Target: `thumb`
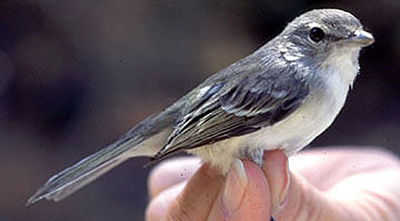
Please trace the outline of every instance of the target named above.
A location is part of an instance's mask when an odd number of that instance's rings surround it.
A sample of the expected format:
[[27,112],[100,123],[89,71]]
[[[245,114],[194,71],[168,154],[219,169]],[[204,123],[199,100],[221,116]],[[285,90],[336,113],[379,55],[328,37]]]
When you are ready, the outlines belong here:
[[339,205],[325,195],[319,190],[310,184],[306,179],[299,175],[291,172],[288,169],[287,157],[282,151],[278,150],[274,151],[269,151],[264,153],[264,160],[262,168],[267,178],[270,188],[272,211],[272,215],[275,219],[284,221],[289,220],[296,220],[301,221],[305,220],[309,221],[316,220],[343,220],[343,214],[338,213],[340,212]]

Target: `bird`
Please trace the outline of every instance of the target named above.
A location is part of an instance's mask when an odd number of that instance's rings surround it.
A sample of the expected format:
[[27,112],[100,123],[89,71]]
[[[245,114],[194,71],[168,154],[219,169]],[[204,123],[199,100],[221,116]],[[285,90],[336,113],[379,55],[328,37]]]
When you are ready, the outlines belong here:
[[344,105],[348,94],[359,71],[359,55],[361,48],[371,45],[374,41],[373,35],[365,30],[359,20],[349,12],[339,9],[314,9],[297,17],[286,26],[281,33],[247,56],[216,73],[164,110],[145,119],[135,126],[113,143],[53,176],[28,200],[27,205],[32,204],[42,199],[57,201],[61,200],[128,159],[139,156],[148,156],[151,162],[156,162],[175,153],[182,151],[198,156],[204,162],[218,169],[222,174],[226,175],[234,159],[250,159],[258,165],[262,164],[263,151],[281,149],[288,157],[301,150],[330,126]]

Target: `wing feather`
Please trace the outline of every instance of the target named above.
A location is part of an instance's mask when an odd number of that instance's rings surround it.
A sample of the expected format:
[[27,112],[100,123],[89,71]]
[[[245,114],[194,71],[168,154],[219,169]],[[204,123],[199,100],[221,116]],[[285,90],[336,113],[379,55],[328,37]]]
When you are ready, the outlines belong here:
[[231,75],[237,78],[237,82],[233,84],[228,75],[216,84],[208,86],[208,90],[195,104],[191,103],[184,113],[182,118],[178,122],[175,127],[165,146],[161,150],[152,160],[157,160],[175,152],[185,149],[190,149],[205,145],[214,143],[235,136],[241,136],[256,131],[263,127],[270,126],[283,119],[299,107],[308,93],[308,86],[304,80],[295,72],[289,68],[285,69],[273,68],[266,70],[259,66],[253,66],[253,68],[244,70],[242,74],[238,73]]

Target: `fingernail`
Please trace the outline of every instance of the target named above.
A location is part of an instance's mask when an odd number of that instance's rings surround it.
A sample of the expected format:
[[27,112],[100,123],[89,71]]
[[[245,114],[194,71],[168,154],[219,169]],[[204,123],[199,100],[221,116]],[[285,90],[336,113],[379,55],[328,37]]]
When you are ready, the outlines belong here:
[[223,192],[222,199],[222,204],[225,211],[228,215],[236,210],[240,207],[242,200],[245,194],[245,190],[248,184],[248,181],[245,169],[242,162],[236,158],[231,165],[231,170],[228,174],[227,178]]
[[288,165],[287,157],[283,153],[279,151],[272,151],[265,154],[266,158],[264,160],[263,168],[266,173],[268,181],[270,185],[272,198],[272,213],[274,214],[284,202],[287,196],[289,190],[290,180],[289,176],[290,176]]
[[276,201],[274,202],[273,203],[271,214],[274,215],[278,213],[283,207],[286,201],[286,199],[288,195],[290,183],[290,177],[289,179],[290,173],[288,165],[288,161],[286,161],[285,170],[286,173],[285,174],[284,185],[282,190],[278,195],[278,197]]
[[289,177],[290,175],[288,162],[286,159],[285,172],[286,170],[285,184],[284,188],[279,196],[279,205],[282,205],[283,204],[288,193],[290,183],[290,179]]
[[278,195],[278,197],[275,203],[272,208],[272,214],[276,214],[282,207],[282,205],[284,205],[286,198],[287,197],[290,183],[290,179],[289,177],[290,175],[288,165],[288,161],[286,160],[284,165],[285,169],[285,176],[283,180],[284,180],[283,187]]

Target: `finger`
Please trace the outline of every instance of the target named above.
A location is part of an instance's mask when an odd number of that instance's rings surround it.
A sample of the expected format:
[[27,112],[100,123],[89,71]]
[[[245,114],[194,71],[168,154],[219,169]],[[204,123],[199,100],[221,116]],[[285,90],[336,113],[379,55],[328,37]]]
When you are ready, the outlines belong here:
[[355,216],[360,220],[400,220],[400,211],[399,213],[400,204],[399,200],[400,196],[400,190],[398,186],[400,179],[399,169],[395,170],[391,169],[383,169],[375,171],[371,171],[368,173],[363,173],[354,175],[343,180],[328,191],[326,195],[336,202],[340,205],[347,205],[342,207],[342,213],[355,220]]
[[172,186],[159,193],[157,196],[152,199],[146,209],[145,215],[147,221],[158,221],[162,219],[162,217],[164,217],[169,206],[172,202],[179,194],[184,188],[185,187],[187,182],[183,182],[179,183]]
[[184,181],[189,179],[198,169],[201,165],[199,158],[189,157],[180,157],[164,161],[157,165],[151,172],[148,179],[148,189],[150,198],[152,198],[164,190],[176,184]]
[[293,172],[306,178],[308,183],[325,192],[324,197],[328,199],[331,205],[334,204],[337,210],[343,219],[352,220],[400,220],[400,214],[399,210],[400,206],[400,189],[397,187],[400,182],[400,175],[399,171],[400,165],[399,161],[393,154],[381,149],[364,147],[363,149],[352,147],[338,147],[326,149],[316,149],[302,153],[290,159],[290,164]]
[[199,169],[190,179],[183,190],[169,206],[164,218],[161,220],[206,220],[216,197],[222,186],[224,181],[223,177],[219,171],[205,164],[199,168]]
[[370,147],[358,147],[346,146],[344,147],[316,148],[310,150],[304,151],[290,158],[290,166],[292,171],[302,175],[304,177],[314,186],[323,191],[327,191],[339,182],[341,182],[344,178],[359,174],[369,173],[371,171],[376,171],[385,168],[399,168],[399,163],[392,153],[384,150]]
[[[287,159],[283,152],[279,150],[266,152],[265,151],[263,165],[262,167],[269,182],[271,188],[272,212],[273,217],[279,220],[296,220],[300,221],[307,220],[331,220],[330,218],[334,217],[326,211],[322,212],[329,204],[327,201],[317,189],[308,184],[308,182],[300,177],[288,172],[287,163]],[[320,215],[324,213],[325,217]]]
[[[400,190],[399,186],[400,180],[400,161],[392,154],[386,151],[377,149],[366,149],[361,151],[349,150],[346,155],[342,158],[345,162],[341,163],[348,168],[347,176],[340,180],[331,188],[327,191],[327,195],[342,204],[350,205],[351,211],[348,211],[349,215],[359,214],[364,217],[364,220],[400,220],[400,214],[399,210],[400,206]],[[343,155],[340,151],[336,150],[336,155]]]
[[[392,194],[396,192],[397,186],[390,191],[392,195],[384,194],[380,191],[388,190],[388,184],[393,183],[393,178],[397,173],[393,170],[387,171],[381,174],[381,178],[376,172],[371,173],[354,175],[344,179],[333,188],[327,192],[323,192],[297,173],[293,172],[287,173],[288,177],[286,184],[280,178],[285,175],[282,171],[277,173],[272,172],[274,166],[278,168],[279,164],[274,165],[272,158],[285,158],[282,152],[278,151],[266,152],[263,167],[271,188],[271,193],[273,201],[273,216],[278,220],[346,220],[395,220],[397,219],[388,219],[397,216],[388,212],[393,211],[393,202],[399,201]],[[395,184],[400,181],[398,178]]]
[[277,208],[281,203],[284,199],[286,197],[289,185],[289,172],[287,166],[287,157],[282,151],[278,150],[268,151],[264,152],[262,169],[266,175],[269,184],[271,195],[271,204],[273,210]]
[[255,220],[253,221],[262,220],[269,220],[270,214],[270,206],[271,208],[269,193],[269,187],[265,176],[260,168],[250,161],[244,161],[243,163],[239,160],[235,160],[227,176],[225,184],[214,204],[209,216],[208,220]]
[[[288,172],[287,163],[287,159],[283,152],[279,150],[274,151],[265,152],[264,156],[263,169],[271,187],[272,211],[272,215],[278,220],[330,220],[333,216],[325,211],[323,212],[324,206],[328,207],[329,204],[317,189],[308,184],[308,182],[300,177]],[[327,216],[320,216],[323,213]]]

